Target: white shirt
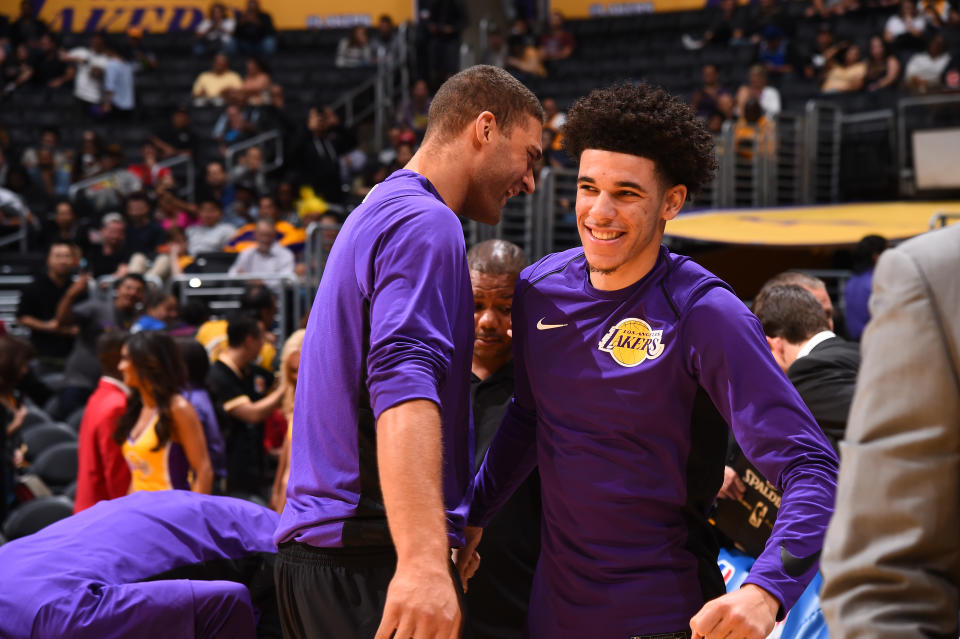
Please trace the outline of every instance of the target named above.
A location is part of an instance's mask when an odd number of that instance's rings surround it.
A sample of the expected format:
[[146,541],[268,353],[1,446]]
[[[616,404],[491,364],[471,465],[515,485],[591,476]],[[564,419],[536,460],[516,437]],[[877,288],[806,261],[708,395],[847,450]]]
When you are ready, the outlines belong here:
[[826,330],[816,334],[805,343],[797,354],[797,359],[807,356],[817,346],[828,339],[835,337],[835,333],[829,330]]
[[275,243],[271,247],[269,253],[263,253],[256,247],[252,247],[241,252],[234,263],[228,271],[230,275],[253,275],[262,274],[285,275],[294,275],[295,258],[292,252],[288,249]]
[[761,107],[768,118],[776,115],[781,111],[781,98],[779,92],[776,88],[769,86],[765,86],[761,93],[759,101]]
[[904,75],[907,80],[913,77],[919,78],[927,84],[939,84],[940,78],[950,61],[950,57],[949,53],[944,53],[936,58],[932,58],[927,52],[922,52],[914,55],[910,58],[907,64]]
[[[892,39],[896,38],[908,32],[908,25],[899,14],[895,14],[889,17],[885,25],[885,33]],[[923,15],[918,15],[910,20],[909,26],[912,26],[914,30],[918,30],[922,32],[925,28],[925,19]]]
[[195,256],[200,253],[214,252],[221,251],[234,235],[236,228],[228,223],[221,222],[211,227],[200,225],[189,226],[185,231],[189,254]]
[[75,78],[74,95],[79,99],[90,103],[99,104],[102,100],[103,91],[101,79],[93,77],[93,69],[98,68],[105,72],[109,59],[105,54],[95,54],[92,50],[82,47],[78,47],[69,51],[68,55],[72,58],[77,60],[77,72]]

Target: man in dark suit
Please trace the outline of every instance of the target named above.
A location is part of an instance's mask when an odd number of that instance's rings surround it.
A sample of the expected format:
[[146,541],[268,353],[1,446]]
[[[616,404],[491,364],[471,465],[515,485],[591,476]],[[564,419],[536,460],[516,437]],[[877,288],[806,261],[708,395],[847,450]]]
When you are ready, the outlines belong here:
[[820,303],[810,292],[797,285],[781,285],[765,288],[754,302],[753,310],[761,322],[773,355],[796,388],[807,406],[835,448],[843,437],[856,383],[860,361],[859,346],[835,335],[830,329],[829,320]]

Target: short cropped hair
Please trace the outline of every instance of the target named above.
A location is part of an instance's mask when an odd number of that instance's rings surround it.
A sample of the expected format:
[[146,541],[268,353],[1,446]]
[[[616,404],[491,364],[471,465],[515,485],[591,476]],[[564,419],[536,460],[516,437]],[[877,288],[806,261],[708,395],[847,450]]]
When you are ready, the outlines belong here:
[[439,88],[432,100],[428,114],[428,125],[425,138],[443,140],[457,135],[483,112],[488,110],[495,116],[498,127],[508,136],[515,124],[519,123],[524,115],[530,116],[542,123],[544,119],[542,106],[534,94],[514,77],[502,69],[487,65],[477,65],[459,72],[451,77]]
[[118,365],[120,360],[122,347],[129,336],[128,332],[121,330],[112,330],[104,333],[98,338],[96,344],[97,358],[102,371],[112,377],[119,377]]
[[241,346],[248,337],[257,337],[262,334],[262,330],[257,320],[249,315],[242,313],[234,313],[228,317],[227,334],[228,346],[234,348]]
[[806,289],[797,285],[779,285],[768,288],[754,300],[753,311],[760,320],[765,334],[769,337],[780,337],[792,344],[800,344],[817,334],[830,328],[826,313],[815,297]]
[[595,90],[575,102],[568,112],[565,126],[562,130],[565,151],[578,161],[584,150],[591,149],[621,153],[647,158],[653,162],[661,185],[666,188],[681,184],[685,186],[691,199],[712,179],[717,167],[712,136],[690,107],[661,88],[645,84],[635,85],[625,83]]
[[467,258],[469,270],[493,276],[505,275],[515,277],[519,275],[521,271],[529,265],[529,261],[521,248],[513,243],[500,239],[492,239],[474,245],[467,253]]
[[758,296],[762,295],[767,290],[775,286],[798,286],[809,289],[826,289],[826,284],[822,279],[808,274],[794,271],[785,271],[768,280],[763,286]]

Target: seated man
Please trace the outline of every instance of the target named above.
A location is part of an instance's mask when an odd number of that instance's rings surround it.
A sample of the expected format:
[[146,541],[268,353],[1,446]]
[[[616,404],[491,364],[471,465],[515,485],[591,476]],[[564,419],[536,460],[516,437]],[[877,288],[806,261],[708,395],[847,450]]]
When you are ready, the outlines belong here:
[[[250,285],[245,290],[240,300],[240,311],[248,314],[257,319],[265,330],[263,346],[254,364],[267,370],[273,370],[276,351],[272,329],[274,325],[277,311],[276,295],[263,285]],[[212,363],[216,361],[227,346],[228,319],[217,319],[204,322],[197,331],[195,338],[206,350]]]
[[186,229],[187,251],[192,257],[202,253],[221,251],[234,235],[236,229],[233,225],[223,222],[221,205],[218,201],[211,199],[200,201],[199,208],[199,224],[191,226]]
[[192,93],[196,104],[222,104],[225,93],[241,88],[242,80],[238,74],[230,69],[228,56],[221,53],[214,57],[211,70],[203,72],[198,76],[193,86]]
[[0,636],[12,639],[36,637],[70,637],[76,639],[111,637],[136,637],[140,639],[175,637],[250,639],[273,628],[278,635],[272,564],[276,549],[271,539],[278,515],[250,502],[183,491],[140,492],[101,504],[0,547],[4,577],[0,582]]
[[262,218],[257,221],[254,233],[257,245],[241,252],[229,270],[230,275],[294,275],[295,259],[291,251],[277,243],[277,233],[276,226],[273,220],[266,218]]
[[17,311],[17,320],[19,324],[30,329],[30,339],[43,363],[60,369],[73,346],[76,331],[72,328],[62,327],[56,321],[57,306],[70,287],[72,270],[76,267],[77,259],[72,244],[57,242],[50,246],[47,257],[47,268],[45,272],[37,275],[32,284],[23,291]]
[[835,335],[830,329],[827,318],[819,302],[806,290],[798,286],[772,286],[755,299],[753,310],[760,320],[775,360],[787,374],[816,420],[835,448],[843,437],[856,383],[860,360],[858,345]]

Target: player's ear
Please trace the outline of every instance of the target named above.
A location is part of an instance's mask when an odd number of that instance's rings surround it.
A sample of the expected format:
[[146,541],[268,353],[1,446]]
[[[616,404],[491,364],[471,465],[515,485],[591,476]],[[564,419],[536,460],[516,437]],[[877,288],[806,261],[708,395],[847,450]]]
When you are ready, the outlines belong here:
[[490,111],[484,111],[478,115],[474,123],[475,135],[477,142],[481,145],[488,144],[492,141],[494,133],[497,127],[496,118]]
[[662,220],[670,220],[676,217],[682,209],[686,199],[687,193],[687,186],[679,184],[669,188],[664,195],[663,202]]

